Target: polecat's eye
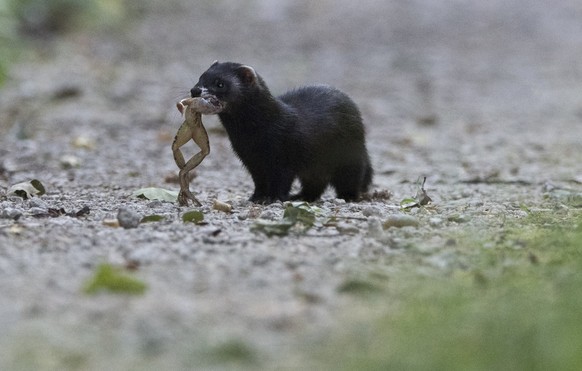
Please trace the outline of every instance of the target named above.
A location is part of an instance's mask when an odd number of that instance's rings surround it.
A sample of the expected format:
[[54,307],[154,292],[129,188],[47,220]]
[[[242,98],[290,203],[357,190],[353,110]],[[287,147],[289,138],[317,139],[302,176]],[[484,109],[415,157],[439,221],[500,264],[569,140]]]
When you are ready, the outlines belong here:
[[224,83],[222,81],[218,80],[215,83],[216,87],[220,89],[224,88]]

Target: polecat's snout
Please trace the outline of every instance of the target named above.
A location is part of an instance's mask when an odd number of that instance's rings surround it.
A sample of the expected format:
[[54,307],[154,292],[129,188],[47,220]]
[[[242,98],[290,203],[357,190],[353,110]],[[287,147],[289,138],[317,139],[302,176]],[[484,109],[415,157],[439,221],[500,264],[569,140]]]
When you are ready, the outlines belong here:
[[222,102],[214,95],[209,93],[207,89],[198,87],[193,87],[190,92],[192,98],[199,98],[201,103],[207,107],[210,112],[205,114],[213,114],[220,113],[224,108],[224,102]]
[[199,97],[202,95],[202,89],[198,87],[193,87],[190,91],[191,96],[192,98]]

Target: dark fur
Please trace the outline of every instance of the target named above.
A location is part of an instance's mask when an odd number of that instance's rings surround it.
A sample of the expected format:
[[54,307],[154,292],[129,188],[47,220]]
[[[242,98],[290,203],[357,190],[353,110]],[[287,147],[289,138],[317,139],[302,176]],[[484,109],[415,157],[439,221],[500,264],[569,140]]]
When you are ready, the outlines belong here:
[[[263,79],[250,67],[235,63],[215,63],[201,77],[191,92],[193,97],[203,94],[215,95],[224,105],[223,111],[219,113],[219,117],[228,134],[234,150],[252,176],[255,186],[251,201],[263,203],[279,200],[298,199],[309,201],[317,200],[330,183],[335,189],[338,197],[350,201],[356,200],[362,192],[366,192],[371,182],[373,173],[365,143],[365,134],[359,110],[355,104],[347,95],[336,89],[326,86],[310,86],[293,90],[279,97],[273,97]],[[303,188],[298,195],[289,197],[292,182],[298,177]]]

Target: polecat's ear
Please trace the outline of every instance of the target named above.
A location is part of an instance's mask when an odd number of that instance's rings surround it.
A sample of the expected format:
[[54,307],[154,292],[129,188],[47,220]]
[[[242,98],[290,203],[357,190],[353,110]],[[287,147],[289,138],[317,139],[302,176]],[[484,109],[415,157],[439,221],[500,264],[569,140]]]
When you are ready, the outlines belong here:
[[211,63],[211,67],[212,67],[218,64],[220,62],[218,60],[214,60],[212,64]]
[[258,78],[254,68],[250,67],[252,66],[243,65],[239,67],[238,66],[237,70],[242,81],[249,85],[254,85]]

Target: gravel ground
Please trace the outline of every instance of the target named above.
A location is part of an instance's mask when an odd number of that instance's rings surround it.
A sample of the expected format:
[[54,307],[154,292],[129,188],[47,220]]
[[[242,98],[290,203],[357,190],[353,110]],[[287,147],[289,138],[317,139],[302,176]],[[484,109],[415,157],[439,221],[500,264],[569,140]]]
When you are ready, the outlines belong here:
[[[77,31],[55,40],[38,42],[33,53],[14,68],[0,96],[0,369],[27,365],[31,368],[138,369],[160,365],[167,369],[195,366],[199,355],[216,345],[243,343],[273,365],[295,346],[317,340],[318,336],[337,324],[336,316],[357,301],[338,292],[337,287],[371,265],[398,275],[400,260],[417,259],[419,271],[443,270],[462,263],[462,257],[447,247],[448,236],[469,227],[501,225],[506,218],[523,218],[522,204],[543,208],[543,199],[565,190],[582,191],[582,6],[578,1],[500,0],[483,2],[399,1],[317,1],[192,2],[175,0],[161,3],[150,1],[131,12],[131,19],[109,29]],[[268,237],[250,230],[257,217],[279,221],[285,205],[257,205],[247,202],[253,183],[231,150],[226,135],[214,117],[203,118],[210,134],[211,153],[198,168],[191,187],[204,205],[205,225],[182,223],[181,216],[187,209],[172,203],[137,199],[131,193],[142,187],[178,188],[170,144],[181,120],[174,103],[185,95],[214,59],[238,61],[254,66],[275,92],[310,83],[327,83],[348,92],[361,108],[368,133],[369,150],[376,173],[372,189],[393,195],[352,204],[336,199],[330,190],[318,204],[324,217],[342,216],[335,225],[320,225],[304,234],[295,231],[285,237]],[[145,295],[134,297],[109,294],[86,296],[81,289],[100,263],[137,267],[133,275],[149,285]],[[402,214],[399,201],[416,193],[418,178],[425,176],[433,206],[408,213],[418,225],[384,230],[379,224]],[[166,219],[128,229],[104,224],[122,209],[133,216],[163,215]],[[6,194],[9,186],[33,179],[41,180],[48,193],[28,200]],[[75,213],[87,205],[89,215],[47,217],[50,208]],[[211,209],[215,199],[233,204],[232,214]],[[203,367],[221,368],[210,362]]]

